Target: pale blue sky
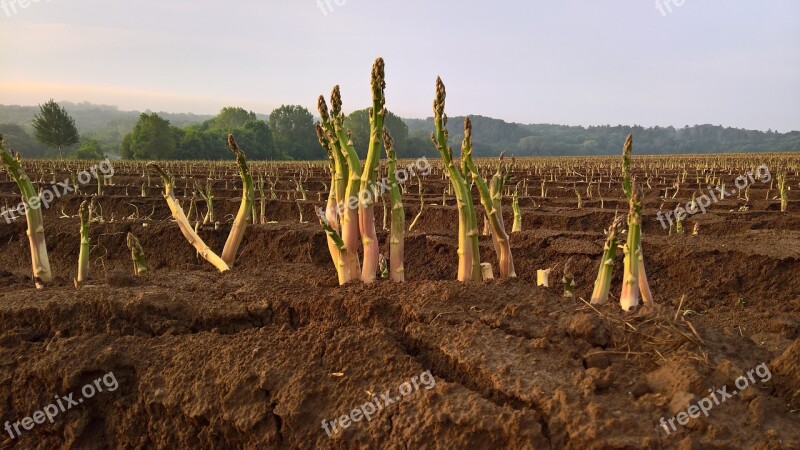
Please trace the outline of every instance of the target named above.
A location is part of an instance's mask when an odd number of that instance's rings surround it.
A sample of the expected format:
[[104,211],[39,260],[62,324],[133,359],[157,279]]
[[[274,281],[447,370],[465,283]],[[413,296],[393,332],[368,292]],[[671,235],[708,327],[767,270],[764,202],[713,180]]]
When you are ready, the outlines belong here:
[[232,104],[265,113],[284,103],[301,104],[314,111],[317,96],[337,83],[342,86],[346,111],[368,106],[370,68],[375,56],[385,57],[387,73],[387,107],[403,117],[429,117],[436,75],[441,75],[448,87],[448,114],[480,114],[523,123],[681,125],[707,123],[759,129],[800,130],[800,0],[683,0],[664,0],[661,13],[654,0],[445,1],[331,0],[329,8],[315,0],[41,0],[22,8],[20,0],[0,2],[0,104],[39,104],[49,99],[115,104],[124,109],[210,113]]

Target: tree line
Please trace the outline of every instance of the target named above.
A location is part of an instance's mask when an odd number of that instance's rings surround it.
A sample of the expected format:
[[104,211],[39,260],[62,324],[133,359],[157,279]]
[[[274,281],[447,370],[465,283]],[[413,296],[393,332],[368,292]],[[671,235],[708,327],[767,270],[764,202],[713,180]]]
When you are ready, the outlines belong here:
[[[0,124],[0,130],[8,143],[27,157],[74,157],[82,159],[98,159],[109,153],[132,159],[218,160],[231,158],[226,142],[226,134],[233,133],[251,160],[316,160],[325,158],[314,131],[315,116],[301,105],[283,105],[265,116],[237,107],[225,107],[215,116],[204,116],[148,112],[140,113],[133,125],[125,126],[132,118],[110,106],[100,110],[96,105],[79,105],[82,121],[86,117],[93,121],[93,131],[79,135],[75,120],[64,107],[51,100],[37,108],[32,123],[33,137],[18,123]],[[697,125],[690,127],[593,126],[587,127],[544,124],[519,124],[482,116],[472,116],[474,152],[476,156],[495,156],[504,151],[519,156],[598,155],[618,154],[626,135],[631,132],[636,136],[638,153],[646,154],[800,151],[800,130],[786,133],[728,128],[712,125]],[[395,147],[401,157],[437,156],[429,136],[433,126],[433,119],[403,119],[388,111],[386,123],[395,140]],[[357,150],[365,151],[369,138],[368,109],[353,111],[344,120]],[[463,117],[449,118],[450,141],[456,149],[463,138]],[[20,122],[24,116],[23,107],[5,107],[0,104],[0,117],[7,115]],[[91,107],[111,117],[105,128],[98,128],[100,123]]]
[[[619,153],[627,135],[632,132],[636,140],[637,154],[727,153],[787,151],[800,151],[800,130],[782,134],[772,130],[764,131],[740,129],[711,125],[686,126],[682,128],[668,127],[650,127],[619,125],[614,126],[608,125],[587,127],[545,124],[518,124],[481,116],[470,116],[473,128],[473,151],[479,156],[495,156],[504,150],[518,156],[615,155]],[[427,136],[433,128],[433,118],[423,119],[406,119],[411,139]],[[463,138],[463,117],[448,118],[448,126],[452,143],[460,143]]]

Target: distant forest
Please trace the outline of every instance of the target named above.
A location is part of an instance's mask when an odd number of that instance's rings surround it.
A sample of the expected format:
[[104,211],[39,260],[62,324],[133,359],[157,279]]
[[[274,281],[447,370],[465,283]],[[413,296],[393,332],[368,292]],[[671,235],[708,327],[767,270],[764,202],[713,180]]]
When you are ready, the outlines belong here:
[[[313,127],[316,117],[304,107],[297,105],[284,105],[267,115],[259,114],[236,107],[223,108],[217,116],[207,115],[121,111],[115,106],[59,102],[75,120],[81,143],[65,150],[65,155],[75,155],[79,148],[89,147],[107,154],[136,159],[230,159],[225,140],[226,133],[233,133],[250,159],[288,160],[323,159],[324,154],[317,141]],[[544,124],[519,124],[482,116],[470,116],[473,124],[474,151],[477,156],[496,156],[503,150],[518,156],[611,155],[619,153],[627,133],[634,132],[636,153],[642,154],[713,153],[800,151],[800,131],[787,132],[746,130],[712,125],[687,126],[682,128],[612,125],[587,127]],[[0,130],[7,144],[29,158],[52,158],[58,155],[57,150],[49,148],[35,139],[31,123],[39,108],[35,106],[0,106]],[[395,139],[399,157],[437,156],[429,137],[433,127],[433,119],[404,119],[389,113],[387,126]],[[367,110],[357,110],[345,119],[359,153],[365,152],[369,134]],[[451,146],[458,152],[463,134],[463,116],[448,119]]]

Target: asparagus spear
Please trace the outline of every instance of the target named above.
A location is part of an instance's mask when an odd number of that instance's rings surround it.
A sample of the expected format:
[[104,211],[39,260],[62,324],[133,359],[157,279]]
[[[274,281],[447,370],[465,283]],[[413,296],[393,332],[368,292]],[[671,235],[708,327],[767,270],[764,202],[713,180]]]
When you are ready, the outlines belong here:
[[78,267],[77,282],[79,283],[84,281],[88,278],[89,268],[90,239],[89,232],[89,204],[87,200],[83,200],[79,207],[80,229],[80,247],[78,263]]
[[254,187],[252,177],[248,170],[247,163],[244,152],[238,146],[233,135],[229,133],[228,138],[228,144],[230,149],[235,155],[243,185],[242,201],[238,212],[235,218],[221,256],[222,260],[231,268],[235,260],[238,249],[242,241],[250,219],[252,209],[254,200]]
[[[382,58],[378,58],[373,65],[371,81],[372,87],[372,106],[369,111],[370,133],[369,147],[360,181],[360,193],[373,193],[373,186],[375,185],[383,138],[384,119],[386,114],[384,93],[385,83],[384,62]],[[374,282],[377,273],[379,262],[379,245],[375,227],[374,206],[375,198],[371,195],[364,195],[359,200],[359,230],[361,235],[364,255],[361,278],[364,283]]]
[[519,186],[517,185],[513,194],[512,199],[512,207],[514,215],[514,218],[512,226],[512,233],[522,231],[522,221],[521,210],[519,204]]
[[348,166],[349,175],[344,197],[339,205],[343,205],[344,213],[341,221],[342,231],[342,237],[346,246],[345,257],[346,270],[352,278],[361,272],[358,254],[359,226],[359,217],[357,204],[361,180],[361,164],[352,142],[344,127],[344,115],[342,111],[342,103],[340,89],[338,85],[333,88],[331,96],[331,121],[333,125],[333,131],[344,155],[344,159]]
[[149,162],[147,167],[157,172],[160,176],[164,185],[164,191],[163,195],[183,235],[202,257],[208,261],[213,265],[221,272],[229,270],[228,264],[212,251],[197,234],[192,228],[182,209],[178,203],[174,195],[174,183],[171,175],[154,162]]
[[462,153],[465,165],[471,173],[480,194],[481,202],[486,212],[492,232],[493,239],[496,243],[496,248],[500,272],[500,277],[516,277],[510,245],[509,238],[502,224],[502,212],[498,207],[500,200],[495,201],[486,182],[480,174],[477,169],[472,158],[472,143],[471,139],[472,127],[470,119],[467,116],[464,120],[465,132],[465,136],[462,145]]
[[128,232],[127,237],[127,245],[130,251],[134,267],[134,275],[140,275],[149,271],[149,269],[145,259],[144,253],[139,241],[133,233]]
[[613,273],[614,262],[618,245],[618,230],[620,223],[619,219],[615,216],[614,221],[607,231],[607,238],[601,259],[600,266],[591,299],[591,304],[603,304],[607,302]]
[[640,294],[639,281],[639,259],[641,254],[640,243],[641,236],[640,232],[641,220],[641,189],[633,183],[631,186],[632,193],[630,201],[630,208],[628,216],[628,231],[627,242],[623,248],[625,255],[624,265],[623,286],[620,298],[620,303],[623,310],[628,311],[632,308],[638,306]]
[[623,188],[627,199],[630,201],[632,195],[631,166],[631,158],[633,141],[632,134],[629,133],[626,139],[623,149]]
[[18,154],[11,148],[11,154],[4,149],[2,136],[0,133],[0,157],[8,172],[19,187],[25,208],[25,213],[28,226],[27,232],[30,247],[34,282],[37,288],[43,288],[45,284],[52,281],[52,275],[50,267],[45,238],[40,200],[31,181],[22,168],[20,162]]
[[456,197],[459,214],[459,239],[458,252],[459,256],[458,281],[480,281],[482,277],[478,247],[478,236],[477,223],[471,194],[468,189],[465,179],[459,168],[453,160],[452,149],[448,144],[448,133],[446,128],[447,118],[445,114],[446,90],[441,78],[437,77],[436,84],[436,97],[434,103],[434,119],[435,131],[430,137],[439,152]]
[[788,196],[786,175],[786,171],[782,170],[777,173],[776,177],[780,194],[781,200],[781,212],[786,212],[788,204]]
[[335,160],[332,147],[321,123],[317,123],[315,127],[320,144],[328,155],[332,178],[326,209],[324,211],[318,210],[316,215],[320,216],[320,222],[326,232],[329,251],[336,270],[340,285],[346,283],[350,278],[346,276],[343,252],[345,247],[343,242],[338,242],[336,238],[341,241],[338,233],[339,227],[338,216],[335,209],[336,205],[337,177]]
[[405,215],[402,198],[396,173],[396,165],[397,161],[394,146],[394,141],[389,133],[388,129],[384,128],[384,142],[388,160],[389,181],[390,187],[391,211],[390,250],[389,263],[390,279],[395,282],[402,282],[405,280],[404,275],[404,247]]

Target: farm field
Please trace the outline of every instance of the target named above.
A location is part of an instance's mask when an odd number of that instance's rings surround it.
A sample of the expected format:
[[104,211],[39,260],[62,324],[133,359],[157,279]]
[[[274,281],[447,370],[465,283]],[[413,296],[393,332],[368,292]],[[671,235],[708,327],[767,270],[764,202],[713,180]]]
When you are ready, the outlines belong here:
[[[354,280],[340,286],[316,208],[325,208],[332,179],[326,162],[247,162],[256,185],[253,223],[247,228],[231,271],[220,273],[185,240],[164,198],[162,179],[143,162],[111,161],[76,192],[60,194],[41,212],[54,281],[43,289],[35,289],[25,216],[0,223],[0,425],[11,424],[112,371],[118,384],[13,439],[0,429],[0,448],[336,448],[800,448],[800,182],[800,154],[634,156],[631,172],[643,192],[642,246],[656,309],[623,312],[619,303],[623,269],[622,251],[615,256],[609,303],[589,305],[610,224],[628,213],[621,157],[515,159],[501,200],[517,278],[500,278],[492,237],[480,233],[480,262],[491,263],[495,280],[458,282],[458,211],[440,160],[399,160],[397,166],[429,169],[400,183],[406,218],[404,284],[380,278],[368,285]],[[222,251],[242,200],[242,181],[235,162],[161,162],[175,178],[174,192],[193,225],[209,210],[201,191],[212,187],[214,219],[197,227],[197,233],[214,252]],[[23,168],[37,188],[64,191],[52,185],[90,169],[97,161],[23,161]],[[80,246],[80,204],[94,195],[88,279],[75,288]],[[671,230],[665,213],[700,198],[724,183],[728,198],[714,197],[705,208]],[[388,256],[391,203],[388,191],[374,207],[381,254]],[[682,425],[675,417],[724,387],[738,392]],[[131,232],[138,238],[150,271],[136,277],[125,237]],[[21,199],[16,182],[0,174],[0,204],[14,209]],[[575,296],[565,298],[562,274],[566,265],[575,279]],[[479,170],[490,179],[498,160],[475,159]],[[786,173],[786,211],[782,213],[777,173]],[[471,191],[481,230],[485,217],[476,186]],[[537,270],[552,268],[549,288],[537,286]],[[511,232],[517,196],[522,230]],[[741,175],[749,187],[733,192]]]

